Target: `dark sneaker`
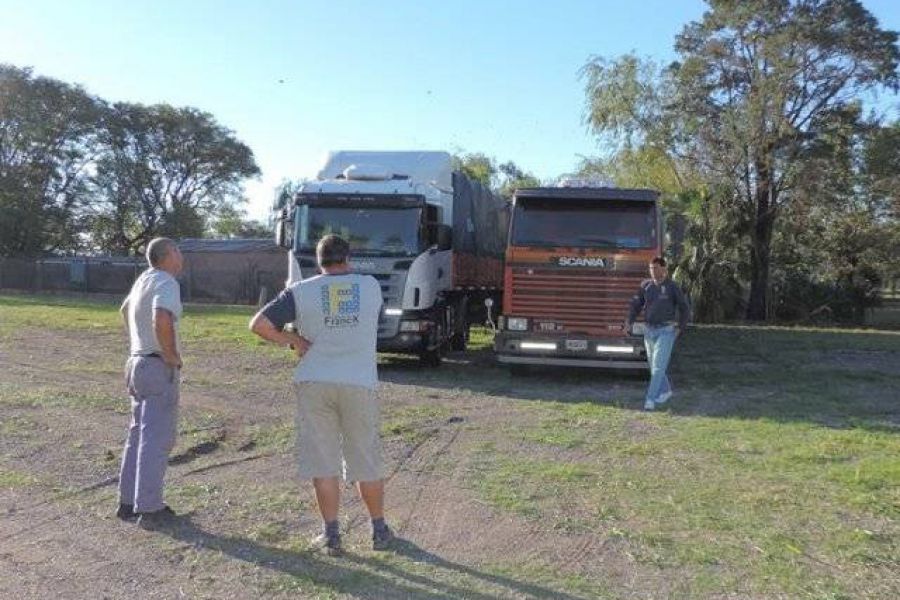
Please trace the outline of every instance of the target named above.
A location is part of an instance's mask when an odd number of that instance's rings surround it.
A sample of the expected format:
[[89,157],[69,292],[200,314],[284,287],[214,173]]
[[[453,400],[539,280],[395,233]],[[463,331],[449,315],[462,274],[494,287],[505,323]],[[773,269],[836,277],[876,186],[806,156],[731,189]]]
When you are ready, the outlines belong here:
[[138,515],[133,510],[134,506],[130,504],[124,504],[120,503],[118,508],[116,512],[116,517],[124,521],[133,521],[137,519]]
[[156,511],[136,513],[138,516],[137,525],[145,529],[154,529],[171,525],[177,515],[169,506],[165,505],[162,509]]
[[329,535],[325,533],[321,533],[311,541],[314,547],[322,549],[328,556],[338,557],[343,555],[343,551],[340,534]]
[[373,532],[372,540],[373,540],[372,550],[381,551],[390,549],[395,538],[394,534],[389,527],[385,525],[383,529],[379,529]]

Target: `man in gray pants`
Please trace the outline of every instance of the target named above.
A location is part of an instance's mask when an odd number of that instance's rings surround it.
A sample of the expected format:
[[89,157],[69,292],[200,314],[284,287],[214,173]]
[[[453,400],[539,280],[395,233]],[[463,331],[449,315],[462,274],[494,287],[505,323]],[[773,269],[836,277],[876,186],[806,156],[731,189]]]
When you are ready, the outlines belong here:
[[177,330],[182,311],[179,285],[175,278],[182,270],[183,258],[176,244],[169,238],[155,238],[147,246],[146,257],[150,267],[137,278],[120,309],[130,341],[130,355],[126,367],[126,385],[131,401],[132,414],[122,459],[119,483],[119,506],[116,516],[124,520],[138,519],[140,526],[149,527],[161,523],[175,514],[163,501],[163,482],[169,454],[176,440],[180,371],[182,364]]

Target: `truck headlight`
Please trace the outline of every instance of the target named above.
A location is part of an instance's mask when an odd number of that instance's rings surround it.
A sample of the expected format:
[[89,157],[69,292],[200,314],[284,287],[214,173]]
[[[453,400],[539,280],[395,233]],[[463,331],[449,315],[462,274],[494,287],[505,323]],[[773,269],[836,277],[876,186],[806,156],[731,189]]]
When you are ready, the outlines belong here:
[[635,350],[632,346],[604,345],[597,345],[596,350],[597,352],[606,353],[629,354],[633,354]]
[[402,309],[398,308],[386,308],[383,313],[387,316],[401,316],[403,312]]
[[508,330],[515,331],[526,331],[528,327],[528,318],[507,317],[506,322],[506,326]]
[[645,323],[641,322],[636,322],[632,324],[631,334],[637,336],[639,335],[642,336],[646,333],[646,327]]
[[520,350],[531,350],[554,351],[557,349],[557,344],[550,342],[540,342],[524,341],[520,343]]

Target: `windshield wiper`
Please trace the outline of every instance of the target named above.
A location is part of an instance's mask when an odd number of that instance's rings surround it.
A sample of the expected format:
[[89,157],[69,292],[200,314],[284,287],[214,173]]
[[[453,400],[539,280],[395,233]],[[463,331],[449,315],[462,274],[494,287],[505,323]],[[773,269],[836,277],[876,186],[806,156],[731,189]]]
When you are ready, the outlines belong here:
[[368,250],[358,249],[356,250],[351,250],[351,256],[387,257],[408,256],[412,256],[415,255],[405,250]]
[[612,247],[617,245],[615,241],[604,238],[586,237],[582,237],[578,239],[579,243],[588,243],[592,244],[603,245]]

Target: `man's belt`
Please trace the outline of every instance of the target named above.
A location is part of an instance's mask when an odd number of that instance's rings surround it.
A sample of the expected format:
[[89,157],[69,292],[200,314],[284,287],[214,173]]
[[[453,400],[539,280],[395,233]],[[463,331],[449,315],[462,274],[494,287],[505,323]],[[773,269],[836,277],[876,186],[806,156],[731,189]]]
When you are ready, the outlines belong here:
[[138,354],[140,353],[131,354],[131,357],[145,357],[162,358],[162,356],[158,353],[152,352],[154,353]]

